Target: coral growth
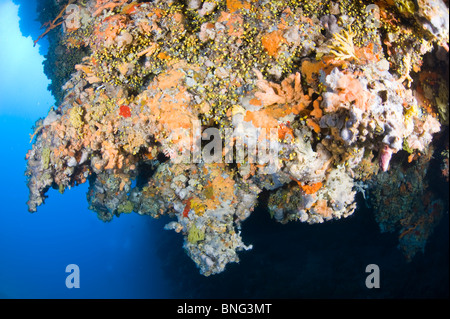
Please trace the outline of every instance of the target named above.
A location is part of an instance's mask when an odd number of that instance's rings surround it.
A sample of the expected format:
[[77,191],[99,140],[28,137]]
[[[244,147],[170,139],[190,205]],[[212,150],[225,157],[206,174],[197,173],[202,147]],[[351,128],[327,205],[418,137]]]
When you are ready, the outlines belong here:
[[[425,167],[431,155],[434,136],[448,123],[448,95],[438,65],[425,71],[434,77],[420,75],[424,55],[438,52],[448,60],[448,18],[440,16],[449,9],[442,1],[419,1],[413,11],[410,2],[379,1],[376,6],[350,1],[181,1],[86,0],[69,2],[77,7],[59,6],[46,34],[62,49],[50,54],[48,65],[62,65],[57,71],[46,67],[58,97],[56,107],[36,123],[33,146],[26,156],[29,193],[28,207],[32,213],[43,203],[49,188],[64,190],[89,181],[88,201],[91,208],[103,222],[132,211],[156,217],[167,215],[175,219],[165,227],[184,235],[184,248],[204,275],[221,273],[229,262],[239,262],[238,252],[251,249],[241,238],[241,223],[250,216],[263,189],[271,192],[268,207],[272,217],[278,222],[299,221],[311,224],[349,217],[356,211],[355,195],[370,188],[377,218],[383,230],[401,229],[400,246],[408,258],[424,247],[426,240],[442,214],[439,200],[421,193],[426,187],[423,173],[417,181],[411,177]],[[403,172],[398,167],[406,160],[405,149],[412,169]],[[77,52],[76,59],[68,61],[64,52]],[[53,32],[60,23],[64,26],[62,33]]]
[[409,262],[419,252],[424,252],[427,240],[443,216],[444,212],[444,202],[433,194],[425,180],[425,175],[428,169],[430,152],[427,156],[421,156],[413,165],[406,169],[398,165],[387,173],[377,175],[371,183],[374,183],[371,199],[374,209],[375,217],[380,226],[381,232],[397,232],[399,239],[399,247]]

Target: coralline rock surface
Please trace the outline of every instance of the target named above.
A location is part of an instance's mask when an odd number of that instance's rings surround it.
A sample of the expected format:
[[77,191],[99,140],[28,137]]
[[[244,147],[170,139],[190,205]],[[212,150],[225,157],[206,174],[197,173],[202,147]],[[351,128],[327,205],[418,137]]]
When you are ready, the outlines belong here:
[[[441,1],[380,1],[375,4],[364,1],[183,1],[71,0],[60,5],[44,35],[58,39],[58,46],[83,54],[78,64],[50,75],[57,84],[57,74],[72,74],[61,88],[64,96],[45,118],[37,120],[32,137],[33,145],[26,157],[29,195],[28,208],[33,213],[43,204],[50,187],[63,192],[71,187],[89,182],[88,205],[103,222],[130,212],[154,216],[169,215],[174,219],[165,227],[184,236],[184,249],[205,276],[222,272],[228,263],[239,261],[238,252],[253,248],[241,239],[241,223],[248,218],[258,202],[258,195],[264,190],[270,192],[268,207],[271,216],[278,222],[298,221],[312,224],[348,217],[356,211],[355,194],[370,189],[381,228],[387,230],[401,226],[400,237],[402,249],[409,259],[424,246],[428,235],[439,219],[443,205],[424,198],[418,212],[410,215],[407,203],[398,208],[394,202],[405,201],[411,204],[424,185],[405,176],[422,167],[431,158],[433,137],[448,124],[448,83],[441,74],[442,65],[448,65],[448,3]],[[392,172],[393,162],[415,165],[416,170]],[[49,57],[58,62],[67,59],[62,49]],[[438,62],[425,68],[424,56],[438,57]],[[394,179],[402,185],[393,199]]]

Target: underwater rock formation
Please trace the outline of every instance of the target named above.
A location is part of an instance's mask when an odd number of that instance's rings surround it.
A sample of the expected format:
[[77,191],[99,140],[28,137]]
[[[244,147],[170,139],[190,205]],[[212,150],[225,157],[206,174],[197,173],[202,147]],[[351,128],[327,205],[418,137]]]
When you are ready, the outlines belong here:
[[444,204],[442,200],[437,198],[430,189],[425,180],[425,176],[429,167],[431,151],[414,162],[410,167],[406,168],[396,165],[395,169],[391,170],[387,173],[377,175],[371,182],[373,191],[370,200],[374,207],[375,218],[379,224],[382,232],[399,232],[399,247],[409,262],[417,252],[424,252],[426,242],[436,226],[443,216],[444,208]]
[[[381,191],[393,182],[392,162],[405,160],[399,153],[409,152],[408,162],[431,159],[433,136],[448,125],[448,96],[443,93],[447,86],[438,63],[425,71],[428,76],[422,77],[423,56],[440,54],[441,63],[448,63],[448,5],[442,1],[379,1],[377,5],[363,1],[183,1],[71,0],[59,5],[62,33],[58,35],[59,45],[83,55],[74,67],[69,63],[66,71],[49,75],[56,84],[58,74],[72,74],[60,90],[65,94],[60,103],[36,123],[32,148],[27,155],[28,164],[29,210],[35,212],[51,187],[63,191],[88,181],[90,186],[87,197],[90,208],[105,222],[123,213],[135,212],[156,217],[168,215],[175,219],[165,227],[183,235],[186,252],[205,276],[222,272],[228,263],[239,261],[238,252],[252,248],[241,239],[241,223],[248,218],[258,202],[258,195],[264,190],[270,191],[269,212],[276,221],[318,223],[349,217],[356,209],[355,194],[370,188],[374,193],[377,218],[382,228],[402,222],[401,243],[410,259],[418,249],[410,234],[415,234],[402,220],[423,225],[429,234],[439,218],[409,217],[408,206],[395,214],[383,209],[383,196],[392,196]],[[45,34],[56,37],[56,18]],[[434,214],[436,206],[430,202],[421,208]],[[417,193],[425,186],[406,180]],[[67,59],[63,52],[52,59]],[[395,200],[406,201],[401,191]],[[427,237],[423,235],[419,246],[423,247]]]

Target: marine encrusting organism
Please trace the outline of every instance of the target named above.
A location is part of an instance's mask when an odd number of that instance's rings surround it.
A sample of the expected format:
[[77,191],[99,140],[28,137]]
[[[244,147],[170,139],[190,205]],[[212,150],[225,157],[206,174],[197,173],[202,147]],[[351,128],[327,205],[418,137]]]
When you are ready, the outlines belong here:
[[[47,33],[60,46],[77,52],[77,60],[66,64],[57,72],[48,72],[54,83],[66,82],[58,91],[58,105],[36,123],[32,147],[26,156],[29,193],[28,208],[33,213],[43,202],[50,187],[62,191],[89,181],[88,201],[91,208],[103,222],[132,211],[156,217],[167,214],[174,219],[165,227],[183,235],[186,252],[204,275],[221,273],[229,262],[239,262],[238,252],[253,248],[241,239],[241,223],[249,217],[258,202],[258,195],[264,190],[270,191],[268,206],[271,216],[278,222],[298,221],[312,224],[349,217],[356,211],[356,191],[364,191],[365,197],[373,198],[377,219],[383,229],[401,227],[400,243],[408,258],[421,248],[439,219],[442,204],[433,197],[423,197],[419,211],[411,214],[408,205],[397,206],[411,194],[419,194],[426,185],[396,175],[403,160],[422,168],[431,156],[433,139],[448,123],[448,96],[443,93],[444,86],[432,81],[439,76],[421,78],[422,57],[439,49],[448,56],[448,16],[448,6],[440,0],[414,2],[414,11],[410,2],[379,1],[376,5],[360,1],[176,1],[86,0],[61,4],[61,14],[53,22],[64,19],[62,34]],[[53,63],[67,59],[61,50],[51,55]],[[401,179],[404,186],[397,190],[393,178]],[[396,190],[396,197],[382,189]],[[437,74],[440,68],[436,67],[427,74]]]

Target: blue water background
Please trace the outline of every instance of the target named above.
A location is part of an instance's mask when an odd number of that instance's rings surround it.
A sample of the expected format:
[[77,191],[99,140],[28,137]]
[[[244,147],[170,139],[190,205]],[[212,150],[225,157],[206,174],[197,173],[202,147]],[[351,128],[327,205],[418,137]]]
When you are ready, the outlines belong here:
[[[24,174],[26,167],[25,155],[31,147],[30,136],[35,121],[40,117],[45,117],[54,100],[46,88],[49,83],[44,74],[42,64],[43,57],[39,55],[39,45],[34,48],[31,37],[23,38],[18,30],[17,17],[11,16],[18,8],[9,1],[0,0],[0,45],[0,134],[1,138],[0,179],[0,297],[9,298],[165,298],[169,296],[162,275],[161,265],[157,262],[156,250],[160,244],[155,236],[164,230],[149,217],[132,214],[122,216],[109,223],[100,222],[95,213],[88,210],[86,198],[87,184],[74,188],[62,195],[56,190],[49,190],[49,200],[34,214],[27,212],[28,191]],[[80,289],[68,289],[65,284],[67,264],[78,264],[80,271]]]

